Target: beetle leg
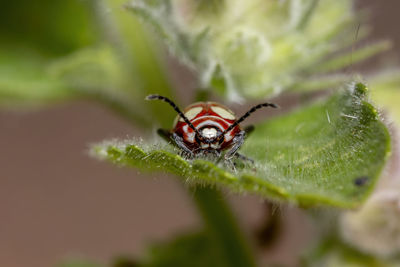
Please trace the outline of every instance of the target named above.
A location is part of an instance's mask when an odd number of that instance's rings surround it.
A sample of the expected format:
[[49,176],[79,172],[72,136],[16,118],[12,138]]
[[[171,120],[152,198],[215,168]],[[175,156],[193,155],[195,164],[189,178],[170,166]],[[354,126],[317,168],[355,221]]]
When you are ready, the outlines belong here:
[[235,164],[231,159],[232,158],[225,158],[225,162],[228,166],[229,164],[231,168],[235,173],[237,172]]
[[184,156],[189,157],[187,158],[192,158],[194,155],[192,151],[188,148],[187,147],[184,142],[182,137],[178,136],[176,133],[172,133],[171,137],[172,139],[175,143],[182,151]]
[[174,133],[172,135],[171,132],[165,129],[158,129],[157,132],[157,134],[163,138],[163,139],[169,143],[169,142],[174,141],[175,145],[179,147],[181,149],[182,153],[183,156],[191,158],[192,156],[193,158],[193,152],[188,149],[183,141],[183,139]]
[[233,139],[233,147],[224,155],[225,160],[231,159],[244,142],[246,133],[244,132],[246,131],[240,131],[238,134],[237,133]]
[[247,161],[251,163],[252,164],[254,164],[254,160],[238,152],[237,152],[233,155],[240,159],[244,161]]
[[158,129],[157,132],[157,134],[161,137],[166,141],[169,143],[171,140],[171,134],[169,130],[163,129]]

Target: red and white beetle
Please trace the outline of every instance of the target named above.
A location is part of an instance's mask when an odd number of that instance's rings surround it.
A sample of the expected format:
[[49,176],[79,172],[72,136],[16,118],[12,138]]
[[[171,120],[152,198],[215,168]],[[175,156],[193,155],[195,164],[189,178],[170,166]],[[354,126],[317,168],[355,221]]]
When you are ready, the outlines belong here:
[[166,97],[158,95],[148,95],[145,100],[161,100],[171,105],[178,114],[175,120],[172,130],[159,129],[158,132],[160,135],[168,140],[172,140],[182,151],[186,156],[191,158],[196,154],[206,154],[211,153],[220,158],[222,150],[229,150],[224,154],[224,159],[230,162],[231,158],[235,156],[244,159],[253,161],[237,152],[245,140],[246,133],[250,132],[253,128],[252,126],[243,130],[240,125],[250,114],[263,107],[270,107],[277,108],[277,105],[270,103],[264,103],[254,106],[237,120],[235,114],[228,108],[218,103],[212,102],[199,102],[192,104],[185,108],[183,113],[175,103]]

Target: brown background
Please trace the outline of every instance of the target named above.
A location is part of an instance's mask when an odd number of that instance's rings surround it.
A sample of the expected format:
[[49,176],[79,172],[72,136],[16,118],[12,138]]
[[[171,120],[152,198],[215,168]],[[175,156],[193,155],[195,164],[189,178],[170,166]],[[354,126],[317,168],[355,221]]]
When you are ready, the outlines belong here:
[[[132,126],[104,108],[94,103],[86,102],[74,102],[28,113],[0,111],[0,266],[14,267],[27,266],[33,267],[52,266],[61,260],[70,257],[84,257],[106,262],[116,255],[129,254],[139,255],[151,241],[166,239],[176,233],[200,225],[200,221],[184,188],[175,178],[164,175],[145,175],[131,169],[121,169],[89,158],[86,153],[88,144],[108,138],[134,136],[141,135]],[[394,41],[394,54],[398,62],[400,45],[399,18],[400,2],[395,0],[377,1],[358,1],[359,6],[367,6],[373,11],[371,22],[373,29],[372,39],[389,38]],[[289,264],[293,264],[293,256],[301,250],[308,231],[295,231],[307,223],[307,219],[300,215],[300,211],[294,208],[286,208],[283,215],[286,220],[284,236],[269,252],[260,252],[268,259],[280,259]],[[244,196],[231,196],[227,192],[244,227],[249,234],[263,216],[262,202],[258,197]],[[371,61],[369,67],[375,66]]]

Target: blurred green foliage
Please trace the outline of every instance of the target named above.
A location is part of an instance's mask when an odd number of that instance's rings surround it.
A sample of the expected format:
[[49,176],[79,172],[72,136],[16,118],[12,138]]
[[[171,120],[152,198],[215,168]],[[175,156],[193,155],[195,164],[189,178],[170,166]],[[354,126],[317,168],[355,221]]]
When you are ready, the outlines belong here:
[[196,267],[211,266],[228,267],[222,256],[218,254],[218,250],[215,243],[214,244],[207,234],[201,232],[199,233],[193,233],[180,236],[173,240],[167,243],[155,244],[150,248],[147,256],[143,259],[143,263],[139,264],[140,267],[166,267],[170,266],[183,267],[187,266],[188,262],[191,262],[191,266]]
[[15,106],[19,108],[48,104],[52,101],[66,100],[78,97],[98,101],[112,108],[139,126],[148,126],[155,121],[166,127],[166,122],[173,119],[174,115],[172,111],[162,111],[159,105],[149,106],[144,104],[143,98],[149,93],[156,91],[171,96],[172,91],[165,75],[158,48],[136,19],[122,8],[123,1],[88,0],[84,1],[42,1],[23,1],[7,2],[3,9],[5,15],[0,17],[0,71],[0,104],[4,106]]
[[63,55],[83,47],[93,44],[98,38],[98,33],[91,17],[91,12],[85,5],[85,1],[75,0],[64,1],[42,0],[34,1],[22,0],[16,1],[6,1],[2,2],[2,13],[0,20],[1,43],[17,43],[34,49],[49,57]]
[[318,267],[322,266],[327,267],[340,267],[338,266],[347,267],[394,267],[399,266],[398,259],[392,259],[378,258],[367,254],[360,251],[355,248],[348,245],[344,243],[339,239],[332,237],[325,240],[321,243],[312,251],[304,257],[302,262],[302,266],[307,267]]
[[301,85],[312,78],[318,81],[318,87],[313,90],[320,90],[339,85],[344,80],[337,80],[332,84],[332,77],[329,83],[325,82],[328,77],[321,77],[321,73],[330,76],[332,72],[363,60],[389,48],[389,42],[381,42],[358,49],[351,49],[355,42],[364,38],[368,30],[365,26],[358,32],[357,26],[361,15],[353,10],[353,1],[345,0],[320,0],[265,1],[255,0],[243,1],[237,0],[227,1],[166,0],[153,0],[149,1],[137,0],[129,2],[129,8],[149,22],[177,57],[197,73],[201,86],[217,92],[229,100],[239,100],[243,98],[256,98],[273,96],[285,91],[303,89],[310,90]]
[[[223,101],[266,98],[286,91],[299,93],[336,88],[349,78],[338,71],[389,48],[391,43],[384,41],[357,48],[354,44],[368,35],[368,27],[357,30],[362,14],[353,10],[353,0],[224,1],[170,0],[137,0],[127,3],[123,0],[76,0],[64,1],[36,0],[4,1],[0,18],[0,106],[10,108],[34,107],[78,99],[95,101],[109,107],[139,127],[150,129],[155,125],[170,127],[175,113],[163,103],[148,103],[142,100],[147,94],[156,93],[174,98],[178,93],[174,91],[166,75],[165,55],[156,38],[160,37],[180,61],[197,74],[198,87],[220,96]],[[288,201],[304,206],[330,205],[345,208],[360,206],[373,189],[390,151],[390,137],[376,109],[366,94],[366,87],[361,83],[348,89],[337,92],[313,105],[301,107],[296,111],[268,121],[261,121],[243,147],[243,152],[256,160],[255,168],[242,164],[235,173],[211,159],[186,160],[170,147],[130,141],[104,143],[94,148],[95,155],[120,163],[154,171],[163,170],[179,175],[186,181],[203,184],[218,184],[242,193],[255,192],[267,198]],[[247,245],[219,194],[206,194],[196,202],[207,226],[203,232],[180,237],[171,242],[155,245],[151,248],[147,258],[138,262],[146,266],[188,266],[188,262],[204,265],[225,266],[239,265],[252,266],[252,255],[246,251]],[[322,243],[311,265],[342,266],[368,263],[372,266],[391,266],[392,260],[380,260],[374,255],[365,255],[339,241]],[[373,99],[389,108],[395,115],[395,121],[399,122],[400,115],[397,102],[400,82],[397,70],[390,70],[369,76]],[[88,261],[71,261],[61,266],[99,266]],[[147,22],[152,28],[145,28],[139,20]]]
[[82,259],[75,259],[71,260],[67,260],[57,266],[58,267],[104,267],[104,265],[88,260]]

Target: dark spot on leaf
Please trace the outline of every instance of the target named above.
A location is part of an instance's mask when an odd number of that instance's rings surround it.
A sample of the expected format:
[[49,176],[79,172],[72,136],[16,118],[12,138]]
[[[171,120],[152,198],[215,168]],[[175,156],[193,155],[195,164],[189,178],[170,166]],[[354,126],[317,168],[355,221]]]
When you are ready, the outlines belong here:
[[369,178],[370,177],[365,176],[361,176],[354,179],[354,184],[357,186],[362,186],[366,184],[367,182],[368,184]]

